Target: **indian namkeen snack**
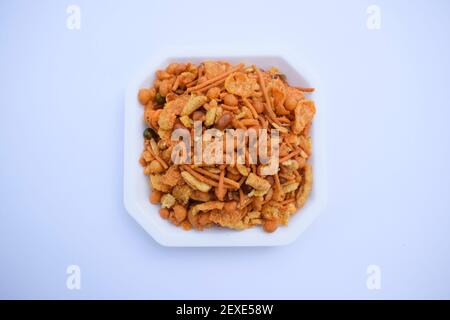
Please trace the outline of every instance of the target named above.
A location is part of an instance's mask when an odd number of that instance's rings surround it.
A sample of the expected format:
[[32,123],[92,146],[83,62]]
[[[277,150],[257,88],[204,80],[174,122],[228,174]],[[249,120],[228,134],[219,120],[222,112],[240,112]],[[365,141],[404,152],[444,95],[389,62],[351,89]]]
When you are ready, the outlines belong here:
[[[235,65],[222,61],[206,61],[197,65],[189,63],[171,63],[163,70],[158,70],[152,88],[142,88],[138,94],[139,101],[144,107],[144,120],[148,127],[144,132],[144,149],[140,158],[140,162],[152,188],[150,203],[162,205],[159,211],[161,217],[186,230],[218,226],[239,230],[259,225],[267,232],[274,232],[279,225],[287,225],[291,215],[303,207],[309,196],[312,185],[312,169],[308,161],[312,151],[310,130],[315,112],[314,102],[304,96],[315,89],[289,86],[285,76],[274,67],[264,71],[256,66]],[[262,169],[272,161],[254,160],[245,149],[237,162],[236,157],[220,163],[202,162],[197,163],[178,161],[173,152],[180,141],[172,136],[175,130],[182,129],[194,136],[197,124],[201,126],[200,132],[204,133],[209,129],[216,129],[219,133],[231,129],[256,130],[265,129],[269,132],[278,131],[276,166],[274,171],[268,174]],[[197,138],[191,137],[190,143],[184,150],[185,154],[191,154]],[[273,133],[264,136],[259,132],[259,145],[262,137],[267,145],[274,144],[269,141]],[[249,147],[250,140],[247,136],[243,145]],[[204,142],[201,148],[205,148],[209,145]],[[269,158],[275,156],[269,152]]]

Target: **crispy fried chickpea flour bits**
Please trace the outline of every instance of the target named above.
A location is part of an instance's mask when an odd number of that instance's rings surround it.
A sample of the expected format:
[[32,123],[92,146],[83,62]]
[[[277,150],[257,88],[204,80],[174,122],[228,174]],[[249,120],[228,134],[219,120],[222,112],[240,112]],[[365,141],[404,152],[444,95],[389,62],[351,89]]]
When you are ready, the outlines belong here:
[[[281,225],[287,225],[290,217],[303,207],[309,196],[312,184],[312,169],[308,162],[312,151],[310,130],[315,112],[315,103],[304,96],[314,88],[291,87],[284,76],[275,67],[265,71],[256,66],[232,65],[223,61],[206,61],[196,65],[189,63],[172,63],[163,70],[158,70],[152,87],[139,89],[138,100],[144,107],[144,120],[148,127],[144,132],[144,149],[139,160],[153,190],[149,199],[152,204],[160,204],[160,216],[185,230],[200,229],[217,226],[240,230],[259,225],[267,232],[273,232]],[[223,132],[228,129],[276,129],[279,133],[279,155],[275,172],[267,175],[263,169],[268,164],[261,161],[251,161],[249,154],[245,151],[243,160],[220,163],[180,163],[173,160],[172,153],[179,141],[172,139],[173,130],[184,129],[192,134],[196,123],[201,123],[203,132],[211,128]],[[203,148],[208,146],[204,141]],[[244,143],[250,143],[248,138]]]

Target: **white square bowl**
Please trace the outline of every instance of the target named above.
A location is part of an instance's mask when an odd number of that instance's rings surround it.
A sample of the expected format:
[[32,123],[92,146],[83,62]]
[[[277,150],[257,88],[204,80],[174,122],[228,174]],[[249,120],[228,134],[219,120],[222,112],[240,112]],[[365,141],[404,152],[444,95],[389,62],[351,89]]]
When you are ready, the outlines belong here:
[[[255,48],[241,52],[233,48],[233,53],[229,53],[230,49],[222,50],[211,48],[168,48],[155,55],[141,68],[139,73],[132,79],[127,89],[125,100],[124,193],[124,204],[128,212],[157,242],[165,246],[186,247],[198,247],[215,246],[219,247],[244,246],[272,246],[285,245],[294,241],[313,221],[325,207],[327,196],[327,187],[325,161],[325,130],[324,107],[320,85],[306,68],[308,64],[306,60],[301,60],[297,53],[291,54],[287,48],[271,54]],[[233,64],[241,63],[254,64],[264,69],[274,66],[287,76],[289,84],[293,86],[315,87],[318,89],[311,96],[317,107],[312,129],[313,155],[311,159],[314,180],[311,194],[305,206],[291,217],[288,227],[279,227],[276,232],[270,234],[263,231],[261,227],[256,227],[240,231],[218,228],[209,228],[202,231],[193,230],[185,231],[162,219],[159,214],[159,207],[150,203],[149,198],[151,187],[138,161],[143,148],[143,132],[146,126],[143,121],[143,107],[138,103],[137,96],[138,90],[143,87],[149,87],[153,81],[155,71],[164,67],[171,62],[188,62],[199,63],[203,60],[225,60]]]

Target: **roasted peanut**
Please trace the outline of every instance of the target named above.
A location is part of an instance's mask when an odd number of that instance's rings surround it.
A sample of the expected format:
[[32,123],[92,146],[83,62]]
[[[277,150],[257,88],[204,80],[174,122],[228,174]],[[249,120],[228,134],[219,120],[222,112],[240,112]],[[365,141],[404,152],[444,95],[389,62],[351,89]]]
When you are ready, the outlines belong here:
[[237,106],[238,104],[238,100],[235,95],[231,94],[226,94],[223,99],[224,103],[225,104],[231,106]]
[[198,110],[193,113],[192,118],[195,121],[202,121],[204,119],[205,115],[205,113],[201,111]]
[[197,201],[205,202],[210,201],[211,197],[211,194],[207,192],[197,191],[199,190],[193,190],[190,195],[190,198]]
[[[173,129],[175,130],[178,129],[184,129],[188,128],[182,123],[178,122],[177,121],[174,125]],[[185,123],[189,126],[193,125],[192,124],[190,121],[187,123]],[[187,121],[189,120],[186,119],[182,119]],[[180,121],[182,121],[181,118],[180,116]]]
[[253,100],[253,105],[257,113],[260,114],[264,112],[264,107],[263,102],[259,100],[255,100],[254,102]]
[[232,115],[229,113],[224,113],[218,121],[217,120],[216,127],[220,130],[224,130],[232,121]]

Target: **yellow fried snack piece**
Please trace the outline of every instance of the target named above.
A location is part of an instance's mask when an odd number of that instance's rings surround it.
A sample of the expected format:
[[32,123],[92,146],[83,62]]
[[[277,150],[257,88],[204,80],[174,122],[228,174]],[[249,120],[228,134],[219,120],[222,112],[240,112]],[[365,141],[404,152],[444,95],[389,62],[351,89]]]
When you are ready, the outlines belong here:
[[257,87],[256,79],[250,78],[247,74],[240,72],[236,72],[231,74],[226,78],[225,83],[225,89],[230,93],[243,97],[248,97],[252,95],[255,91]]

